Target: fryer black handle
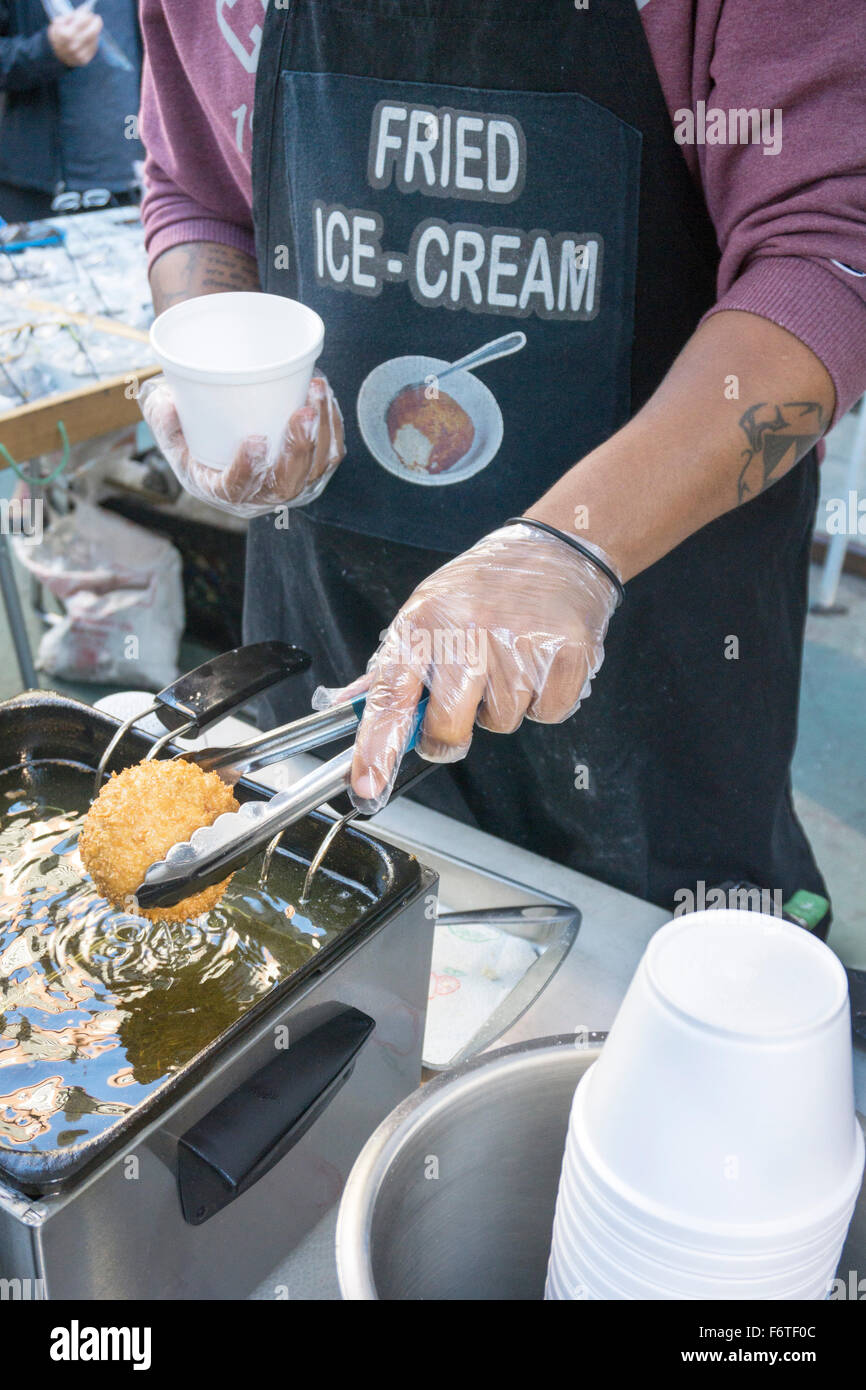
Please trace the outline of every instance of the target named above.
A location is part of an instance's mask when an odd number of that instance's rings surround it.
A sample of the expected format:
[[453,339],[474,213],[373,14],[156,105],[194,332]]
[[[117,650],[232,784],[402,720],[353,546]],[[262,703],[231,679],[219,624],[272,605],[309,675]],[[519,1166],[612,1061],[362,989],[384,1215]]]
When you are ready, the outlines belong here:
[[374,1020],[354,1007],[331,1002],[309,1012],[316,1020],[313,1027],[229,1094],[178,1140],[178,1184],[183,1216],[190,1225],[202,1224],[250,1188],[296,1145],[350,1077],[357,1055],[375,1026]]
[[167,729],[173,730],[193,721],[188,736],[197,736],[218,719],[230,713],[256,695],[291,675],[307,670],[312,662],[308,652],[290,644],[274,640],[245,645],[221,654],[182,676],[172,684],[159,692],[157,716]]

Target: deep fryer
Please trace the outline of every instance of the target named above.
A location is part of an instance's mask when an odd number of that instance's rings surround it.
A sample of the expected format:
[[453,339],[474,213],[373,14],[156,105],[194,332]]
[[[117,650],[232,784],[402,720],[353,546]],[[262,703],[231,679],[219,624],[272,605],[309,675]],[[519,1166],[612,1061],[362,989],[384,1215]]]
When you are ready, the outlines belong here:
[[[336,1200],[353,1158],[378,1121],[418,1084],[435,909],[436,877],[415,860],[352,826],[337,837],[320,872],[349,879],[365,888],[370,905],[318,955],[282,981],[150,1095],[93,1139],[50,1150],[0,1145],[0,1277],[36,1280],[51,1298],[229,1298],[241,1296],[265,1277]],[[45,692],[28,692],[0,705],[0,768],[40,768],[55,763],[94,769],[118,722],[78,701]],[[275,854],[308,864],[332,822],[315,812],[295,825]],[[140,760],[154,741],[141,731],[129,730],[116,752],[120,764]],[[235,792],[241,802],[266,798],[265,790],[241,778]],[[286,1028],[292,1042],[280,1053],[274,1043]],[[0,1093],[9,1088],[0,1065]]]

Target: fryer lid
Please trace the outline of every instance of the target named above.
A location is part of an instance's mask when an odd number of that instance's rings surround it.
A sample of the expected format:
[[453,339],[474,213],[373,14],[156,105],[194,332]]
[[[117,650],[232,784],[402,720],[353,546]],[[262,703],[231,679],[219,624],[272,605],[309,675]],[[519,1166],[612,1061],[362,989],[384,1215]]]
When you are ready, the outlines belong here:
[[[284,1004],[312,973],[326,974],[346,952],[376,928],[431,878],[415,858],[396,848],[382,844],[356,828],[348,826],[330,848],[327,865],[318,871],[353,879],[376,896],[376,901],[311,960],[280,982],[195,1057],[104,1132],[67,1148],[32,1153],[0,1147],[0,1179],[33,1196],[58,1192],[117,1149],[128,1144],[137,1130],[185,1093],[219,1057],[271,1008]],[[47,691],[29,691],[0,703],[0,771],[48,760],[82,765],[93,770],[120,721],[75,699]],[[331,821],[316,811],[287,831],[290,851],[281,846],[277,853],[308,865]],[[124,738],[111,763],[114,770],[140,759],[156,739],[135,729]],[[233,789],[238,800],[267,799],[266,790],[242,778]]]

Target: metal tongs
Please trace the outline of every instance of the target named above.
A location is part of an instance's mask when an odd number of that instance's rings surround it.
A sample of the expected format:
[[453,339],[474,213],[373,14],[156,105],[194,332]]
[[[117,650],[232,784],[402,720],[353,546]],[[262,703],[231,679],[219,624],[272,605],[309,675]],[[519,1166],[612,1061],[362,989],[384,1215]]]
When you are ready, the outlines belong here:
[[[353,752],[350,747],[269,801],[248,802],[236,813],[227,813],[170,849],[165,858],[150,866],[136,896],[141,909],[173,905],[202,888],[221,881],[266,846],[261,878],[264,883],[275,848],[285,828],[346,790],[349,783]],[[275,641],[238,647],[201,665],[158,693],[149,707],[120,725],[103,753],[96,772],[94,794],[98,793],[109,762],[131,728],[148,714],[156,714],[167,733],[156,739],[143,760],[154,760],[174,738],[197,736],[256,694],[311,665],[311,657],[298,647]],[[363,715],[366,693],[354,699],[304,717],[233,746],[183,750],[172,755],[214,772],[231,786],[244,774],[353,735]],[[435,764],[424,762],[413,750],[428,701],[420,701],[405,757],[391,794],[392,798],[434,770]],[[340,810],[311,860],[301,899],[307,898],[310,884],[336,834],[347,822],[362,814],[352,805]]]
[[[245,802],[237,812],[224,813],[211,824],[195,831],[189,840],[174,844],[163,859],[152,863],[135,895],[139,909],[171,906],[203,888],[219,882],[247,862],[261,849],[267,847],[263,877],[281,835],[292,824],[349,788],[354,750],[351,746],[301,778],[295,785],[268,800]],[[326,744],[357,729],[367,696],[362,696],[292,723],[233,749],[208,749],[189,755],[189,759],[233,782],[242,771]],[[413,752],[427,707],[427,697],[420,700],[390,800],[420,781],[436,767]],[[307,897],[310,882],[336,834],[348,821],[363,813],[352,807],[333,821],[310,865],[301,898]]]

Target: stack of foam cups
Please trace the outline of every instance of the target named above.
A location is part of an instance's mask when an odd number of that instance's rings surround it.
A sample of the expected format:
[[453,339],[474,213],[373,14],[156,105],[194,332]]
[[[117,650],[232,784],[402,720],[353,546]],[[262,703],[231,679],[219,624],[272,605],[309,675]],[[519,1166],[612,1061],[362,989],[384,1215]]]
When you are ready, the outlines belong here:
[[661,928],[651,940],[597,1062],[586,1072],[574,1096],[557,1202],[546,1294],[549,1299],[824,1299],[828,1294],[861,1185],[865,1144],[854,1106],[849,1004],[845,972],[834,954],[811,934],[778,918],[745,911],[718,910],[684,915]]

